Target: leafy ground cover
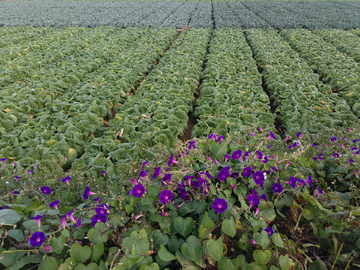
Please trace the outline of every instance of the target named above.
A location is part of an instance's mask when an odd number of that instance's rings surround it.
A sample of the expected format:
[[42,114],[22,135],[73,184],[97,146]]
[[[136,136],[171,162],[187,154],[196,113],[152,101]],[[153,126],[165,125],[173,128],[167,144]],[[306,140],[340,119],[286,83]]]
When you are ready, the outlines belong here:
[[[237,141],[224,139],[221,135],[212,134],[207,138],[178,144],[176,153],[164,155],[159,153],[156,159],[142,162],[130,179],[113,178],[104,171],[101,177],[94,178],[85,171],[73,171],[66,174],[43,174],[40,167],[27,171],[17,169],[10,159],[2,158],[1,177],[1,205],[0,216],[3,224],[0,230],[2,236],[1,263],[7,269],[145,269],[257,269],[348,269],[359,266],[360,236],[358,228],[360,220],[358,167],[359,157],[359,133],[356,129],[334,133],[326,132],[310,137],[305,133],[299,133],[289,141],[277,139],[260,128],[249,133],[243,133]],[[296,142],[295,148],[288,146]]]
[[[359,2],[309,1],[286,1],[282,2],[270,1],[246,1],[242,2],[234,1],[215,1],[215,3],[170,1],[96,1],[20,1],[16,2],[0,2],[0,26],[11,27],[31,26],[36,27],[69,27],[73,26],[88,27],[108,26],[123,27],[134,27],[143,26],[152,28],[162,26],[175,26],[180,28],[189,24],[192,20],[198,22],[189,25],[196,27],[211,28],[214,23],[216,27],[255,28],[253,27],[266,28],[272,27],[276,29],[291,28],[304,28],[308,29],[327,28],[352,29],[360,27],[360,7]],[[213,8],[209,13],[209,6]],[[208,24],[209,19],[213,22]]]

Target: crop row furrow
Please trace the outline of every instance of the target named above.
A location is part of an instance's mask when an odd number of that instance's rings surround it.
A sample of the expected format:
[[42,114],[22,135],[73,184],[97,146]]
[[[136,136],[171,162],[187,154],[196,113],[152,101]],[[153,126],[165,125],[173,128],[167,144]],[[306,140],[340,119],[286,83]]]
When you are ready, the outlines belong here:
[[[61,165],[66,168],[86,149],[86,154],[81,160],[87,159],[94,154],[99,142],[105,145],[109,137],[105,133],[102,137],[103,131],[107,131],[105,117],[112,118],[113,114],[118,110],[119,102],[124,102],[130,91],[143,79],[145,75],[177,34],[175,30],[159,29],[150,31],[134,43],[132,47],[117,55],[113,60],[114,62],[103,66],[95,72],[91,73],[67,93],[52,102],[47,108],[47,113],[33,120],[19,136],[18,140],[13,143],[13,150],[8,154],[17,157],[24,157],[21,163],[39,160],[43,163],[55,165],[56,160],[63,160],[67,157],[66,163]],[[102,148],[106,154],[119,143],[114,134],[112,141]],[[20,128],[6,134],[6,139],[15,134]],[[7,141],[7,152],[12,142]],[[76,166],[85,165],[78,161]],[[99,154],[98,149],[95,154]]]
[[313,73],[311,69],[285,41],[273,30],[252,29],[247,31],[247,37],[256,59],[262,71],[266,85],[277,107],[276,111],[280,113],[279,118],[284,125],[288,133],[293,135],[301,131],[308,131],[311,133],[318,133],[325,127],[329,128],[336,127],[345,127],[359,120],[352,113],[350,109],[346,104],[344,100],[331,92],[331,88],[319,81],[318,75]]
[[213,132],[220,134],[228,134],[235,135],[240,131],[253,127],[255,128],[260,126],[264,129],[274,129],[274,116],[270,111],[270,102],[268,97],[262,88],[261,76],[257,69],[256,62],[252,57],[252,52],[246,41],[245,37],[240,29],[216,29],[210,45],[209,53],[207,59],[206,67],[203,73],[204,78],[200,89],[201,93],[196,103],[195,115],[199,117],[197,125],[194,127],[192,135],[195,137],[201,137]]
[[119,29],[114,29],[104,34],[100,34],[96,40],[83,49],[77,47],[70,58],[68,57],[59,62],[49,65],[24,78],[24,80],[5,87],[0,91],[3,102],[0,105],[0,110],[10,109],[13,112],[17,112],[23,115],[17,119],[16,123],[27,122],[26,118],[39,116],[43,114],[47,114],[45,107],[58,97],[66,93],[82,80],[85,75],[98,69],[103,65],[111,61],[116,55],[124,50],[128,47],[137,39],[146,32],[146,29],[127,29],[123,30]]
[[306,60],[314,72],[320,73],[323,82],[330,86],[334,92],[339,94],[340,97],[344,98],[357,116],[360,116],[360,65],[351,57],[341,52],[332,45],[329,44],[320,37],[305,29],[293,30],[282,30],[280,34],[299,54],[302,58]]

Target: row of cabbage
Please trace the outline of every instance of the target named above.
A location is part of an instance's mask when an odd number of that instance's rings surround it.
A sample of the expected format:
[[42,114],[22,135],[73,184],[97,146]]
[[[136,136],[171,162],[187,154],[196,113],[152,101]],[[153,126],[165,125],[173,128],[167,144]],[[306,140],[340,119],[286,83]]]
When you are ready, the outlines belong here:
[[251,29],[246,32],[249,43],[254,53],[259,66],[262,70],[263,78],[274,102],[278,115],[288,134],[295,134],[301,131],[308,131],[311,133],[318,133],[325,128],[342,127],[347,127],[354,123],[359,121],[352,113],[349,107],[343,99],[332,93],[331,88],[320,81],[318,75],[314,73],[311,69],[285,41],[281,37],[275,30]]
[[[162,46],[168,46],[161,41],[169,36],[165,29],[159,31],[160,39],[155,38],[157,31],[151,32],[145,29],[112,29],[113,33],[102,37],[98,36],[98,47],[92,50],[79,52],[76,58],[68,57],[52,69],[54,77],[52,83],[45,84],[41,78],[34,79],[26,78],[24,84],[15,84],[8,87],[9,92],[2,90],[1,98],[7,97],[7,102],[1,102],[0,118],[1,128],[0,144],[1,148],[0,155],[20,159],[19,164],[24,166],[33,165],[38,159],[54,165],[54,160],[64,160],[64,157],[68,157],[68,165],[80,153],[97,132],[102,133],[104,128],[103,113],[105,107],[107,115],[112,116],[111,110],[118,110],[120,100],[124,101],[127,95],[124,90],[134,88],[135,81],[131,86],[131,80],[141,80],[140,72],[147,72],[156,57],[149,59],[145,56],[151,52],[149,47],[143,48],[143,53],[137,61],[141,66],[128,71],[134,78],[127,78],[121,66],[125,59],[135,66],[134,55],[141,53],[132,49],[133,42],[138,39],[137,48],[149,43],[150,47],[157,46],[157,56],[161,53]],[[106,87],[104,81],[97,90],[98,80],[103,80],[104,77],[109,80],[110,89]],[[66,66],[68,73],[64,72],[66,76],[59,80],[56,76],[56,70],[59,75]],[[84,85],[95,85],[93,91],[88,93]],[[76,63],[77,58],[79,65],[71,67]],[[123,86],[124,91],[120,91]]]
[[189,27],[204,28],[213,28],[212,13],[213,7],[212,3],[208,2],[199,2],[195,11],[191,17],[191,19],[189,23]]
[[49,72],[56,66],[58,66],[60,61],[84,50],[90,50],[97,47],[97,43],[100,35],[110,34],[113,30],[110,30],[99,28],[95,30],[85,32],[85,28],[67,28],[65,31],[61,30],[54,32],[52,28],[49,28],[47,36],[39,35],[37,39],[32,42],[23,44],[11,45],[4,47],[1,51],[1,57],[4,59],[0,65],[0,86],[5,86],[14,83],[21,84],[24,78],[33,79],[45,72]]
[[[156,145],[173,146],[178,140],[178,136],[182,135],[187,127],[189,111],[193,109],[194,94],[198,84],[211,31],[203,29],[186,29],[172,44],[170,48],[163,56],[158,63],[141,83],[137,89],[134,96],[129,96],[125,103],[121,106],[121,110],[108,122],[109,130],[100,137],[91,142],[89,148],[94,147],[93,155],[85,153],[80,159],[74,163],[74,167],[80,167],[93,162],[98,170],[105,169],[100,166],[111,166],[106,169],[119,169],[122,165],[139,158],[148,159],[153,157],[152,147]],[[101,164],[96,160],[99,151],[101,156],[105,154]],[[110,160],[118,165],[113,167],[108,164]]]
[[286,1],[282,2],[272,1],[245,1],[241,3],[257,15],[267,22],[273,27],[277,29],[292,28],[318,29],[325,28],[351,29],[360,27],[360,10],[343,2],[339,3],[332,1],[315,2],[309,1]]
[[353,58],[341,52],[335,47],[327,42],[323,39],[307,30],[302,29],[298,30],[284,30],[279,32],[299,54],[303,58],[308,62],[313,71],[320,74],[323,82],[330,86],[334,92],[338,93],[340,97],[344,98],[357,116],[360,116],[360,64],[356,62]]
[[239,2],[229,2],[225,4],[220,2],[213,3],[214,13],[214,17],[215,27],[218,28],[230,27],[237,28],[268,28],[269,24],[249,10],[243,5]]
[[274,129],[274,115],[270,111],[270,102],[268,97],[263,90],[261,76],[257,69],[256,62],[252,57],[252,52],[241,29],[218,29],[214,31],[214,35],[211,42],[205,70],[203,82],[200,88],[201,93],[196,102],[195,116],[198,116],[198,121],[193,130],[192,136],[196,137],[200,137],[213,132],[217,134],[236,134],[241,130],[260,127],[272,130]]
[[321,37],[326,41],[335,47],[340,51],[352,57],[355,61],[360,62],[360,37],[356,35],[351,31],[347,31],[339,29],[323,29],[321,30],[314,30],[313,33]]
[[185,3],[176,10],[162,25],[162,27],[172,27],[181,28],[184,26],[188,25],[191,17],[194,13],[197,8],[197,2],[188,2],[190,3]]

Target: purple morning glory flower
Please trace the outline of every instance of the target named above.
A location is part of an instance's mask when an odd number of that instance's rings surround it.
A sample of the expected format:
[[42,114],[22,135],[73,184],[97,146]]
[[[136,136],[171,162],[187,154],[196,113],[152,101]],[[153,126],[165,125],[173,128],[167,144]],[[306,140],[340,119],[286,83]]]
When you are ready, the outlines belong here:
[[270,236],[274,235],[273,234],[273,229],[271,227],[267,227],[267,228],[263,230],[266,231],[269,235]]
[[171,174],[167,174],[163,177],[162,181],[162,185],[165,185],[167,183],[171,183],[171,179],[172,175]]
[[72,177],[69,176],[65,177],[63,180],[62,178],[62,182],[64,182],[69,185],[69,180],[71,180],[71,178]]
[[356,142],[360,141],[360,139],[356,140],[353,140],[352,143],[356,143]]
[[263,194],[259,197],[259,201],[261,199],[267,201],[267,198],[265,193]]
[[147,167],[148,163],[148,161],[144,161],[146,162],[142,163],[143,168],[144,166]]
[[308,186],[311,187],[313,183],[313,181],[311,176],[309,176],[307,180],[304,181],[306,182],[310,185]]
[[99,214],[95,214],[97,215],[94,215],[91,221],[92,226],[95,226],[96,223],[101,222],[106,223],[107,219],[107,216],[105,215]]
[[214,134],[210,134],[208,138],[209,139],[213,140],[214,141],[215,141],[217,136]]
[[21,178],[23,178],[19,176],[15,176],[16,180],[16,182]]
[[219,146],[222,141],[224,137],[225,136],[219,136],[216,141],[216,142],[220,142],[219,144]]
[[318,191],[316,191],[315,196],[315,197],[319,194],[323,194],[324,193],[318,186]]
[[104,174],[103,175],[105,178],[106,171],[104,171],[100,173]]
[[253,189],[252,192],[253,193],[249,195],[248,194],[247,199],[250,203],[250,208],[251,210],[252,206],[255,206],[260,204],[259,199],[259,198],[255,189]]
[[207,177],[210,181],[211,180],[211,176],[209,172],[200,172],[198,176],[198,180],[199,182],[203,182],[207,180],[206,179]]
[[4,162],[2,163],[4,164],[7,162],[5,161],[9,158],[1,158],[0,161]]
[[229,175],[230,177],[235,179],[239,177],[239,173],[238,172],[234,172]]
[[162,204],[166,204],[167,202],[171,202],[172,196],[173,198],[173,193],[169,190],[163,190],[159,195],[159,199]]
[[30,217],[30,220],[36,220],[38,227],[42,226],[41,225],[41,218],[45,216],[46,215],[39,215],[35,217]]
[[[110,209],[108,205],[106,204],[99,204],[101,205],[97,205],[95,208],[96,213],[99,214],[106,215],[110,214]],[[134,194],[133,192],[132,194]]]
[[78,227],[82,227],[81,223],[81,219],[77,218],[75,220],[75,225],[74,223],[73,228]]
[[241,154],[242,156],[242,151],[241,150],[238,150],[234,151],[231,157],[233,160],[238,159],[240,162]]
[[45,234],[42,232],[36,232],[31,236],[30,241],[31,246],[35,247],[37,246],[41,246],[43,243],[45,239]]
[[68,215],[61,215],[61,219],[60,220],[63,227],[64,230],[66,226],[67,226],[66,217]]
[[152,177],[154,178],[152,179],[156,179],[161,173],[160,174],[161,170],[161,167],[160,166],[156,168]]
[[138,198],[139,198],[145,193],[145,189],[143,185],[142,184],[138,184],[134,186],[131,192],[132,195]]
[[170,165],[173,164],[178,164],[178,162],[173,159],[173,155],[172,154],[168,163],[168,167],[172,166]]
[[94,201],[97,203],[99,203],[101,198],[100,196],[99,198],[95,198],[91,200]]
[[270,130],[269,134],[270,132],[270,137],[269,135],[268,139],[272,139],[276,140],[276,138],[274,134],[274,132],[273,134]]
[[246,151],[244,154],[244,158],[247,158],[248,157],[251,152],[252,154],[252,151]]
[[191,149],[195,149],[197,147],[196,142],[197,141],[193,141],[189,142],[189,144],[188,149],[190,150]]
[[300,133],[297,133],[296,137],[297,135],[297,138],[301,139],[302,137],[302,132],[298,132]]
[[243,176],[246,177],[250,177],[253,173],[253,172],[252,168],[248,166],[249,167],[245,167],[243,170]]
[[57,210],[59,209],[57,207],[60,202],[61,201],[57,200],[55,201],[50,203],[49,206],[49,207],[53,207]]
[[87,186],[84,191],[83,197],[85,201],[86,200],[89,198],[89,195],[95,195],[96,193],[91,192],[89,186]]
[[355,162],[355,160],[354,159],[350,159],[349,157],[349,163],[347,164],[353,163],[351,162]]
[[337,137],[333,136],[330,140],[332,142],[336,142],[337,141]]
[[29,172],[30,174],[34,171],[33,170],[29,170],[26,172]]
[[263,154],[259,151],[257,149],[256,153],[256,157],[257,159],[261,159],[263,156]]
[[225,199],[222,199],[218,198],[214,200],[212,206],[216,213],[217,212],[219,214],[224,212],[227,208],[227,203]]
[[139,175],[139,178],[146,177],[148,172],[148,170],[145,171],[143,170],[142,169]]
[[260,185],[261,188],[264,189],[263,187],[264,181],[264,176],[262,171],[257,171],[253,174],[253,178],[256,184]]
[[219,173],[217,177],[219,181],[224,182],[230,174],[230,166],[227,166],[223,168]]
[[297,182],[296,178],[292,176],[291,178],[290,176],[290,181],[286,182],[288,184],[293,188],[297,187],[296,186],[296,182]]
[[75,209],[72,209],[71,211],[66,214],[66,215],[72,222],[76,222],[73,216],[72,215],[72,214]]
[[191,187],[193,190],[197,190],[199,186],[199,182],[195,180],[191,181]]
[[274,192],[275,193],[280,194],[283,190],[283,188],[281,184],[279,183],[275,183],[272,187],[272,188]]
[[41,187],[41,189],[42,193],[47,195],[51,193],[51,189],[49,187],[45,186]]
[[339,158],[341,156],[337,153],[334,153],[333,156],[335,158]]

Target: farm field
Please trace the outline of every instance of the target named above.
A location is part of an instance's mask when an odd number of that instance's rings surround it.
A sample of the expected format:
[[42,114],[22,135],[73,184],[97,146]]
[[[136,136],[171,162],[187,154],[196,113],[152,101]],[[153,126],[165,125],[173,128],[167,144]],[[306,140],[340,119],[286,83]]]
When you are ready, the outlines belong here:
[[0,239],[0,269],[13,270],[87,270],[205,269],[292,270],[351,270],[360,268],[360,82],[360,2],[354,1],[99,1],[17,1],[0,3]]
[[107,26],[114,27],[175,27],[180,28],[186,25],[195,28],[220,28],[225,27],[244,28],[267,28],[271,27],[276,29],[291,28],[321,29],[326,28],[349,29],[360,28],[360,2],[343,1],[339,2],[321,1],[300,1],[286,2],[266,1],[222,2],[184,2],[176,1],[172,2],[164,1],[157,2],[151,1],[56,1],[22,1],[18,2],[0,2],[0,27],[21,27],[25,26],[42,27],[72,27],[76,26],[85,27]]
[[[153,157],[152,147],[159,144],[174,146],[181,138],[202,137],[214,132],[220,134],[236,134],[253,126],[280,133],[282,137],[304,131],[314,135],[323,129],[348,128],[359,122],[360,111],[359,92],[359,59],[356,48],[360,42],[359,31],[327,30],[318,30],[313,33],[307,30],[281,30],[279,34],[273,29],[218,29],[214,30],[197,28],[187,29],[180,34],[173,28],[111,28],[101,27],[92,29],[82,28],[17,28],[1,28],[3,60],[0,83],[1,143],[0,156],[14,158],[20,166],[27,167],[41,164],[42,168],[63,167],[80,169],[86,167],[96,168],[95,174],[105,171],[116,173],[116,165]],[[335,42],[349,36],[347,47],[341,46]],[[25,30],[29,39],[23,39]],[[196,124],[189,130],[188,124]]]

